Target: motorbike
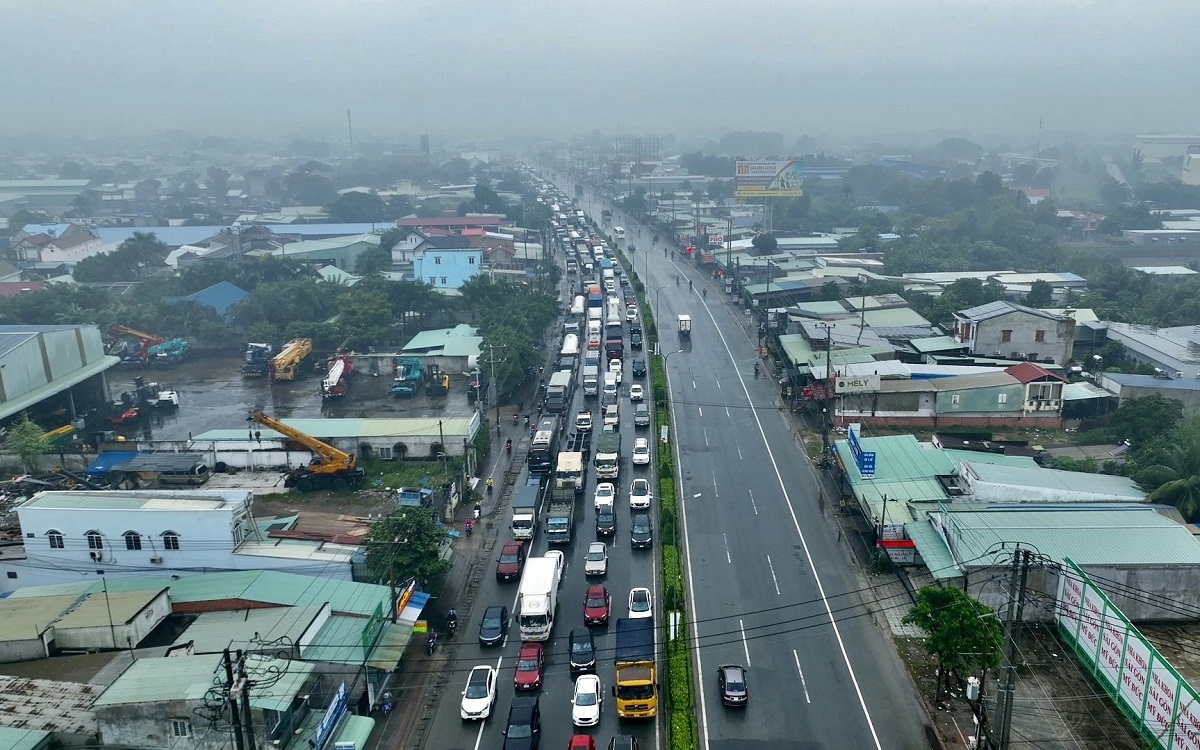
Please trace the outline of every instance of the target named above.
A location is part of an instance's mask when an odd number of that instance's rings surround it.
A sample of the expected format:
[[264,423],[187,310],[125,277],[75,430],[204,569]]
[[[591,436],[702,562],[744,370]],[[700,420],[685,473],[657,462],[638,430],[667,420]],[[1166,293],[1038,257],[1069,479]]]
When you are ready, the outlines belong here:
[[506,451],[509,456],[512,452],[512,442],[511,438],[506,440]]
[[467,535],[469,538],[473,533],[474,523],[472,519],[467,519],[464,525],[464,528]]
[[436,649],[438,641],[437,633],[431,631],[427,640],[427,655],[432,655]]
[[760,365],[757,363],[755,363],[754,368],[754,374],[756,379],[758,379],[760,375]]
[[451,637],[455,633],[457,625],[457,614],[455,610],[450,610],[447,615],[447,628],[448,632],[446,636]]

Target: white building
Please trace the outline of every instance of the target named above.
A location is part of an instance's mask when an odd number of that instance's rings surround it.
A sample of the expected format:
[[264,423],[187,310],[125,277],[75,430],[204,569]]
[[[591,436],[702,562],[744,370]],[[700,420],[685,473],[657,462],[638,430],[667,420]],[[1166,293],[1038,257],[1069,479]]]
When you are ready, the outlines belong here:
[[0,560],[0,593],[28,586],[76,582],[92,577],[131,577],[240,570],[273,570],[346,580],[351,579],[351,558],[359,547],[315,541],[270,538],[261,531],[252,518],[253,493],[248,490],[152,491],[40,492],[15,508],[25,545],[4,548]]

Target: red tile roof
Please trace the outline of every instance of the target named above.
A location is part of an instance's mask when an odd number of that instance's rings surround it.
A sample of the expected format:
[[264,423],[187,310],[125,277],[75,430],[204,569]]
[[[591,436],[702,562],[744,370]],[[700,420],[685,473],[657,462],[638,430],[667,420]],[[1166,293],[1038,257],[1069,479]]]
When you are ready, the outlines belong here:
[[0,282],[0,297],[12,297],[27,292],[34,292],[43,290],[45,286],[45,281],[15,281],[13,282]]
[[463,229],[460,233],[461,236],[468,237],[481,237],[486,235],[486,231],[482,228],[476,227],[469,227]]
[[1061,376],[1042,367],[1032,362],[1023,362],[1007,368],[1004,370],[1023,384],[1046,379],[1047,378],[1066,381]]

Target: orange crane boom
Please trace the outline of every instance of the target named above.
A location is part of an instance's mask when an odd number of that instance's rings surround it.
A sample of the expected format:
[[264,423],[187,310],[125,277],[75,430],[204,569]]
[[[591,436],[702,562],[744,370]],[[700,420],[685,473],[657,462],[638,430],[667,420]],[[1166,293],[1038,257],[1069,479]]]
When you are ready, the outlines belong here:
[[357,465],[356,455],[342,451],[261,412],[256,412],[248,419],[277,432],[302,445],[313,453],[313,459],[308,465],[290,470],[284,485],[305,492],[320,489],[342,490],[360,487],[365,477],[365,471]]

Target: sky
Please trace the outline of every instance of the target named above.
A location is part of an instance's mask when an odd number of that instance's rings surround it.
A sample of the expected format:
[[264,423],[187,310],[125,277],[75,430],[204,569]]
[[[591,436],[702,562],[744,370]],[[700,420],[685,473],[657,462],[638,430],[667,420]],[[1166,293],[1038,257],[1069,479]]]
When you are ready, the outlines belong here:
[[832,133],[847,136],[951,129],[966,132],[1032,132],[1041,118],[1047,130],[1079,130],[1094,134],[1199,132],[1200,3],[1193,0],[523,0],[207,0],[198,3],[151,0],[0,0],[0,20],[10,44],[0,74],[5,109],[0,134],[135,136],[173,129],[205,134],[274,138],[342,136],[350,108],[357,132],[379,135],[426,133],[458,138],[567,137],[596,130],[611,134],[718,134],[731,130],[773,130],[789,135]]

